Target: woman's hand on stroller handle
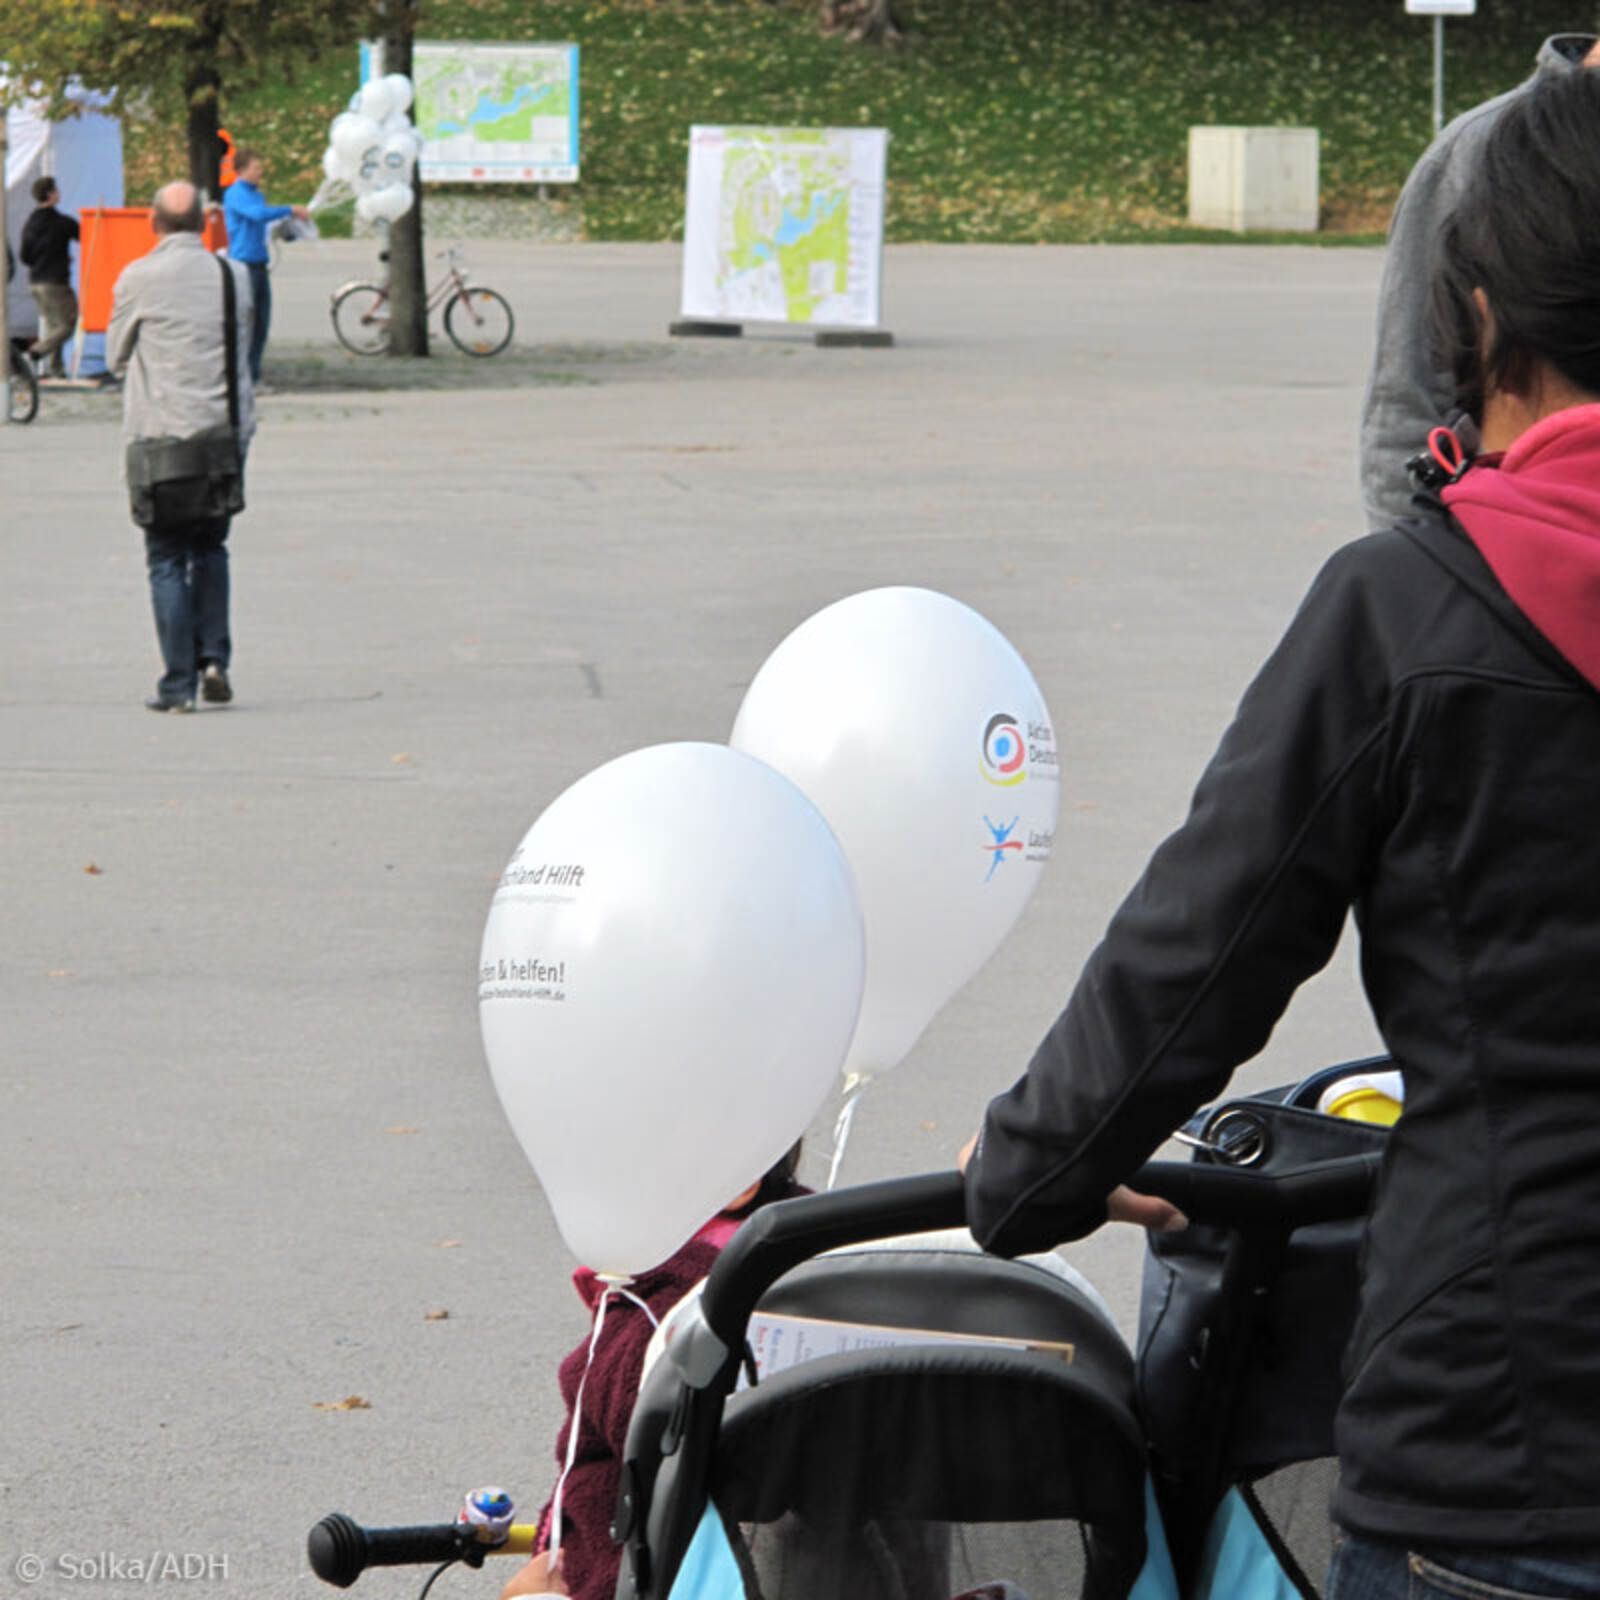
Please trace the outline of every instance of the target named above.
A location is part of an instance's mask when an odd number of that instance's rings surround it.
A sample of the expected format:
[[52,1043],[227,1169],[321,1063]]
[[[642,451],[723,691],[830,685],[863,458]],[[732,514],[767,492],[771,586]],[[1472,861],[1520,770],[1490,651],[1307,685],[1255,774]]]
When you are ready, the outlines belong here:
[[[1159,1196],[1141,1193],[1126,1185],[1120,1185],[1107,1196],[1107,1220],[1135,1224],[1155,1233],[1180,1231],[1189,1226],[1189,1220],[1177,1206]],[[962,1148],[957,1157],[957,1169],[964,1175],[976,1150],[980,1135],[975,1133]]]

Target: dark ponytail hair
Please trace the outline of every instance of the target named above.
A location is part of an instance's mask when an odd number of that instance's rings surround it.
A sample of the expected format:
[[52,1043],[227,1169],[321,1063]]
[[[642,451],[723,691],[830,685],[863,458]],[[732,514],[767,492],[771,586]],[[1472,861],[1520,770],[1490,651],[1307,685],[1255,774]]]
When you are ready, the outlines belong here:
[[[1600,398],[1600,70],[1583,68],[1543,75],[1498,115],[1458,202],[1436,241],[1429,295],[1430,331],[1436,352],[1454,377],[1458,404],[1480,420],[1486,392],[1528,393],[1540,363],[1547,363],[1578,388]],[[1493,314],[1494,340],[1484,349],[1483,322],[1473,296],[1481,288]]]

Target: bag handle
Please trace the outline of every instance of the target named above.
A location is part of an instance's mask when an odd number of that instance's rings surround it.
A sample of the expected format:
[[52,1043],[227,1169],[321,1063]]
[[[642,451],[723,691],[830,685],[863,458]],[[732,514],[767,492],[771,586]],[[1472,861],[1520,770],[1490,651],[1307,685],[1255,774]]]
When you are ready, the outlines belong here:
[[225,364],[229,422],[237,439],[240,426],[238,387],[237,316],[236,285],[231,265],[221,257],[216,257],[223,276]]

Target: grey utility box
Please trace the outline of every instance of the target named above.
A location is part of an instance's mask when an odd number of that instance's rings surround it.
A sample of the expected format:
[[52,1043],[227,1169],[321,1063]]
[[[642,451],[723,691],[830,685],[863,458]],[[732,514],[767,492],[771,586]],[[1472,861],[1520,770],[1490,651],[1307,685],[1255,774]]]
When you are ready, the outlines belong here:
[[1319,222],[1319,137],[1316,129],[1285,127],[1199,126],[1189,129],[1189,223],[1237,231],[1274,230],[1315,232]]

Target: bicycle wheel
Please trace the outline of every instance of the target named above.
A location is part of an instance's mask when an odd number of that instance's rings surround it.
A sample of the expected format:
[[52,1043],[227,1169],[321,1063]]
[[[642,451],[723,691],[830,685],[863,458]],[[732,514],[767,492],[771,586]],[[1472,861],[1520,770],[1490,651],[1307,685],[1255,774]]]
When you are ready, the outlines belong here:
[[16,424],[28,424],[36,417],[39,406],[39,386],[37,376],[28,358],[19,352],[13,354],[10,367],[10,391],[9,422]]
[[500,294],[489,288],[471,287],[463,290],[447,303],[444,316],[444,326],[450,338],[463,352],[471,356],[484,357],[498,354],[510,343],[514,330],[514,319],[510,306]]
[[356,283],[348,285],[337,293],[331,307],[333,326],[339,341],[354,354],[365,356],[381,354],[387,349],[390,339],[389,303],[386,289],[374,284]]

